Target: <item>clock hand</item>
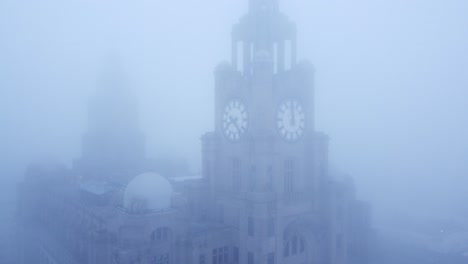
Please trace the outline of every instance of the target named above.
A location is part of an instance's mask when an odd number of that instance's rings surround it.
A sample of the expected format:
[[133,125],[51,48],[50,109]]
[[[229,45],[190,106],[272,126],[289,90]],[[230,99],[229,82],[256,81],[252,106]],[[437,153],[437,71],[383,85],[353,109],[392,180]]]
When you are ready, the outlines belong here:
[[291,109],[290,107],[291,111],[290,109],[291,113],[291,126],[295,126],[296,122],[295,111],[293,102],[291,102],[290,105]]
[[231,124],[234,125],[234,126],[240,134],[241,130],[237,124],[237,118],[231,116],[230,119],[229,118]]
[[293,111],[292,114],[292,126],[295,126],[296,124],[296,114],[294,110],[291,111]]

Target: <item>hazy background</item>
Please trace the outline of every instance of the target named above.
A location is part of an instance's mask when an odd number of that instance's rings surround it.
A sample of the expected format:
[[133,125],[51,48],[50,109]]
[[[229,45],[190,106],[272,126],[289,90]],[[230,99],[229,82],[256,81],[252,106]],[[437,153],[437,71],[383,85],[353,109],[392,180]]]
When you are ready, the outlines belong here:
[[[420,219],[459,217],[463,211],[468,216],[468,47],[468,0],[281,0],[282,10],[298,25],[299,58],[311,60],[317,71],[317,127],[331,136],[331,157],[334,168],[348,173],[355,178],[360,198],[371,201],[379,226],[390,216],[399,214]],[[26,163],[46,157],[69,163],[80,154],[81,135],[86,128],[87,98],[94,92],[95,84],[109,54],[116,54],[121,58],[132,85],[140,101],[141,126],[147,137],[149,155],[153,157],[168,155],[187,158],[193,171],[200,170],[200,135],[213,129],[213,70],[217,63],[230,57],[230,28],[247,10],[247,0],[131,0],[0,0],[0,172],[5,190],[14,190],[12,183],[21,177]]]

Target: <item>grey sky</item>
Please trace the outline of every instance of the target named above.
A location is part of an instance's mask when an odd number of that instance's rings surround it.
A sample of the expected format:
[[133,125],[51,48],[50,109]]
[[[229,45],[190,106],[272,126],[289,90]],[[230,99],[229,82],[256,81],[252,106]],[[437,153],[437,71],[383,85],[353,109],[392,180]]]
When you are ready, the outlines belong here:
[[[468,190],[468,51],[468,0],[282,0],[282,10],[297,23],[299,34],[299,57],[310,60],[317,69],[317,127],[331,136],[331,159],[335,167],[354,176],[361,196],[372,201],[375,208],[418,208],[439,212],[449,205],[462,206]],[[199,169],[200,136],[213,127],[213,70],[217,63],[230,57],[230,28],[247,9],[247,0],[170,0],[124,0],[0,0],[0,160],[7,162],[3,170],[17,173],[25,163],[43,156],[55,157],[67,163],[79,155],[81,135],[86,127],[86,105],[89,95],[94,91],[96,79],[108,54],[119,54],[140,102],[141,125],[148,139],[148,152],[152,156],[169,154],[188,158],[193,169]]]

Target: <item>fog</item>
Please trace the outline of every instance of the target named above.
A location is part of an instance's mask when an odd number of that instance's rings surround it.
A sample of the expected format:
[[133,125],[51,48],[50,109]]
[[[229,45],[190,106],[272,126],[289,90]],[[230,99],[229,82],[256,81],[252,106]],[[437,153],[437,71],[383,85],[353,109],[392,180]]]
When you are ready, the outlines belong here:
[[[333,169],[354,177],[359,199],[371,202],[375,227],[389,230],[403,220],[416,225],[461,218],[468,219],[466,203],[468,199],[468,66],[468,2],[464,0],[289,0],[280,2],[281,9],[298,27],[298,58],[311,60],[316,72],[316,127],[330,136],[330,158]],[[126,78],[139,103],[139,125],[146,136],[148,157],[169,157],[186,159],[192,173],[201,171],[201,135],[214,129],[214,68],[219,62],[230,58],[230,40],[231,28],[247,10],[247,0],[186,1],[58,0],[0,0],[0,171],[5,192],[13,196],[14,184],[23,178],[26,164],[45,159],[59,160],[69,165],[80,155],[82,134],[87,130],[87,109],[89,98],[95,93],[97,80],[106,67],[109,57],[118,58],[123,66]]]

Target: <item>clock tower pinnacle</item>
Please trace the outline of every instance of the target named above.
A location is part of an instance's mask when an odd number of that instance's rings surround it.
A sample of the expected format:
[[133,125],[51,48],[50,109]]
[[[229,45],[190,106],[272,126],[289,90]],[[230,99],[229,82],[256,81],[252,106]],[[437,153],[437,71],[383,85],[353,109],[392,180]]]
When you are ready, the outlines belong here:
[[265,10],[278,12],[278,0],[250,0],[249,3],[249,12],[256,12],[263,11]]
[[[281,193],[298,192],[305,189],[313,183],[314,177],[306,167],[310,165],[309,159],[313,156],[305,156],[307,152],[313,153],[315,132],[314,121],[313,68],[307,63],[296,63],[296,27],[278,8],[278,0],[250,0],[250,10],[232,29],[232,64],[224,63],[217,67],[215,73],[215,132],[212,136],[213,142],[221,153],[209,162],[221,162],[222,159],[235,157],[240,159],[247,172],[242,175],[244,178],[237,191],[258,190],[257,186],[267,186],[271,189]],[[290,156],[294,156],[298,168],[302,171],[295,176],[295,182],[284,186],[283,175],[276,166]],[[231,190],[228,180],[213,179],[213,192]],[[208,175],[223,174],[215,177],[227,177],[224,172],[211,171]],[[255,185],[250,187],[248,183]],[[206,137],[207,146],[209,141]]]
[[233,67],[240,71],[245,75],[249,75],[253,73],[253,64],[257,53],[266,52],[272,57],[272,65],[275,72],[282,72],[296,64],[296,31],[295,24],[289,21],[279,10],[277,0],[250,0],[249,11],[232,30],[232,61]]

